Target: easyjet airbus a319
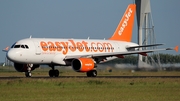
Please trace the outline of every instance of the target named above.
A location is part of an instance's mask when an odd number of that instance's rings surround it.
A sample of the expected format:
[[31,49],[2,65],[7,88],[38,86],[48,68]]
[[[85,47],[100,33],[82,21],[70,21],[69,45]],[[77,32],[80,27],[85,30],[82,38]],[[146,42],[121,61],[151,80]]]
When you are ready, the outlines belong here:
[[146,47],[157,46],[162,44],[147,45],[141,46],[138,45],[138,44],[131,42],[132,32],[134,20],[136,5],[134,4],[129,4],[117,28],[114,33],[108,40],[76,39],[72,39],[50,38],[31,38],[23,39],[18,41],[14,44],[11,47],[7,52],[7,58],[13,62],[14,62],[14,66],[17,71],[20,72],[25,72],[25,76],[27,77],[31,77],[31,71],[32,71],[39,67],[39,65],[48,65],[52,68],[49,72],[49,76],[52,77],[58,77],[59,75],[59,71],[54,67],[57,66],[72,66],[73,69],[77,72],[86,72],[87,76],[90,77],[96,77],[97,75],[97,70],[96,72],[97,65],[95,64],[101,63],[117,58],[122,58],[125,56],[123,55],[136,54],[147,55],[146,53],[163,50],[171,50],[170,48],[150,50],[139,50],[139,48]]

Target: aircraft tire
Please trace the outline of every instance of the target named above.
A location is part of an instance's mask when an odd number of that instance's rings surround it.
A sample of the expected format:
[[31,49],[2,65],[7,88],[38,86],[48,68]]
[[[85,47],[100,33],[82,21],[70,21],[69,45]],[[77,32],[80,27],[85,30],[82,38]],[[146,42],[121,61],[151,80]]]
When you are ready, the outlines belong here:
[[59,75],[59,71],[57,70],[50,70],[49,72],[49,76],[52,77],[58,77]]
[[25,72],[25,76],[27,77],[31,77],[31,72]]
[[97,75],[97,71],[96,70],[92,70],[91,74],[92,72],[92,77],[96,77]]
[[54,76],[54,71],[53,70],[49,70],[49,76],[52,77]]
[[97,75],[97,71],[96,70],[92,70],[86,73],[87,77],[96,77]]
[[86,72],[87,77],[91,77],[91,72],[89,71],[90,72]]
[[54,76],[57,77],[59,76],[59,70],[54,70]]

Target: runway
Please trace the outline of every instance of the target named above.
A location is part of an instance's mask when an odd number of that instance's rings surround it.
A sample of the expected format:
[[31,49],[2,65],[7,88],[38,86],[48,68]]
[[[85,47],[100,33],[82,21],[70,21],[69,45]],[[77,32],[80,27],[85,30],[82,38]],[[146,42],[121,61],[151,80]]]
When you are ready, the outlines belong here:
[[54,79],[69,78],[113,78],[111,79],[116,78],[122,79],[125,78],[133,79],[142,78],[180,78],[180,76],[101,76],[93,77],[79,76],[63,76],[55,77],[41,76],[37,77],[39,76],[35,77],[0,77],[0,80],[13,79],[18,79],[25,78],[29,79],[27,78],[38,79]]

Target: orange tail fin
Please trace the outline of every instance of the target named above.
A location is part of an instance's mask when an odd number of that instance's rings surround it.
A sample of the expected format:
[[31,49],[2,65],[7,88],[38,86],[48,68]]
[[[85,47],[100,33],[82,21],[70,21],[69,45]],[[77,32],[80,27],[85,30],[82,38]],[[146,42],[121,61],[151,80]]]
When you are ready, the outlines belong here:
[[114,33],[109,40],[117,40],[130,42],[132,37],[132,33],[134,22],[134,18],[136,7],[136,5],[134,4],[130,4],[127,8],[119,24]]

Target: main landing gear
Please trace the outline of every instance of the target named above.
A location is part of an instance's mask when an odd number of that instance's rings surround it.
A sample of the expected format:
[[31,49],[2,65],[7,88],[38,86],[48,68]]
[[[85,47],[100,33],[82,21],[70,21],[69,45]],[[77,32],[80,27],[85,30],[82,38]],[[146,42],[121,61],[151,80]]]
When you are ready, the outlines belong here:
[[97,71],[96,70],[93,70],[89,71],[86,73],[87,77],[96,77],[97,75]]
[[52,77],[58,77],[59,75],[59,70],[55,69],[54,70],[54,66],[49,66],[52,68],[49,72],[49,76]]

